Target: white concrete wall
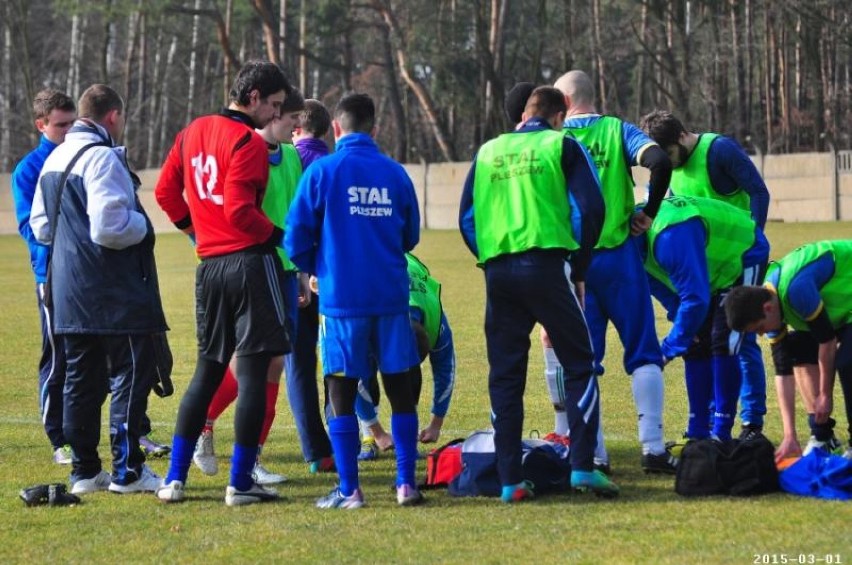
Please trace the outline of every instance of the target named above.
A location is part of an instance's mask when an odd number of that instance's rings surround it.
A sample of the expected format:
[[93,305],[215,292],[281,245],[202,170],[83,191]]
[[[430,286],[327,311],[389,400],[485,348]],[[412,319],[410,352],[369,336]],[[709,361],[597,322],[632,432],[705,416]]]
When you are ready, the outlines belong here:
[[[832,221],[835,217],[834,168],[831,153],[804,153],[798,154],[765,156],[763,162],[753,157],[756,166],[762,171],[771,195],[769,220],[792,222],[817,221]],[[422,226],[432,229],[457,229],[458,207],[463,184],[470,166],[467,162],[422,165],[404,165],[412,179],[421,205]],[[142,183],[140,199],[158,231],[174,229],[154,201],[153,192],[159,170],[144,170],[139,173]],[[10,174],[2,174],[0,178],[0,234],[16,233],[17,228],[10,188]],[[852,221],[852,174],[842,174],[838,176],[840,219]],[[648,174],[646,169],[637,166],[633,171],[637,200],[644,198]]]

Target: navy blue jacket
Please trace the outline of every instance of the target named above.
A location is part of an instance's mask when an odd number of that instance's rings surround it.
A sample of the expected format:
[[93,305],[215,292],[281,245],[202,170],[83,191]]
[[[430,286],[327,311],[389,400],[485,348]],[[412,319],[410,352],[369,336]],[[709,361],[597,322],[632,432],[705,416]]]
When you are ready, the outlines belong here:
[[127,165],[123,147],[99,146],[89,148],[71,169],[61,199],[55,233],[51,233],[50,222],[57,212],[55,204],[60,179],[74,155],[84,146],[94,142],[106,142],[112,146],[112,140],[104,129],[85,120],[77,120],[64,141],[47,159],[41,173],[33,202],[30,224],[37,239],[44,244],[52,244],[51,279],[55,332],[61,334],[123,335],[161,332],[167,329],[161,303],[153,251],[155,237],[153,228],[136,195],[137,187]]
[[[573,138],[566,136],[563,141],[561,165],[566,181],[566,191],[571,207],[571,220],[573,235],[581,247],[570,256],[572,269],[571,278],[575,281],[585,281],[585,273],[590,262],[592,251],[600,236],[604,221],[605,205],[597,173],[591,158],[586,149]],[[466,178],[460,203],[459,224],[463,240],[474,255],[478,256],[476,241],[476,228],[474,218],[474,182],[476,166],[476,157],[473,162]],[[541,118],[533,117],[516,130],[512,135],[521,135],[550,128],[549,124]]]

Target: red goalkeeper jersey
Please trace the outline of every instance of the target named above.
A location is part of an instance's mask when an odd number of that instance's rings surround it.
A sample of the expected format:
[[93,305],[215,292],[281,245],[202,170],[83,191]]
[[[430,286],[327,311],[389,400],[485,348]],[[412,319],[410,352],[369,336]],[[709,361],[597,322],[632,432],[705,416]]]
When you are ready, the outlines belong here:
[[179,133],[163,165],[155,190],[156,201],[179,230],[194,225],[198,256],[202,258],[226,254],[269,242],[273,235],[274,226],[260,208],[268,178],[268,165],[266,143],[254,130],[247,115],[229,110],[222,114],[205,116],[195,120]]

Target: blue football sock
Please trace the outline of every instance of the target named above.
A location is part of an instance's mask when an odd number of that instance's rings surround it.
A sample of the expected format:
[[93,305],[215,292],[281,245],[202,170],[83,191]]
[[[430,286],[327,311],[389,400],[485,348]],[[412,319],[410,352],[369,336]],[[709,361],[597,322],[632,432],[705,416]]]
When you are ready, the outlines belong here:
[[416,413],[393,413],[391,417],[391,430],[395,446],[397,469],[396,487],[406,484],[416,486],[415,474],[418,455],[417,447],[418,433],[418,417]]
[[741,386],[741,372],[738,357],[729,355],[714,355],[712,360],[713,364],[715,408],[713,433],[722,441],[726,441],[732,438],[731,432],[737,412],[737,403]]
[[350,496],[359,487],[357,458],[360,447],[358,422],[356,415],[342,415],[330,419],[328,423],[330,440],[335,458],[340,484],[339,488],[344,496]]
[[249,490],[253,484],[252,472],[256,463],[258,454],[258,445],[246,446],[235,443],[231,460],[231,470],[230,485],[241,491]]
[[172,481],[176,480],[186,484],[188,473],[195,447],[196,442],[182,436],[174,435],[172,441],[172,450],[169,468],[165,480],[166,485]]
[[689,408],[689,417],[687,427],[687,437],[691,439],[706,439],[709,435],[708,408],[710,404],[713,390],[713,372],[711,359],[684,359],[685,379]]
[[761,349],[757,343],[755,334],[747,333],[744,337],[738,356],[742,377],[742,384],[740,392],[740,413],[742,424],[762,427],[764,423],[764,416],[766,412],[766,378]]

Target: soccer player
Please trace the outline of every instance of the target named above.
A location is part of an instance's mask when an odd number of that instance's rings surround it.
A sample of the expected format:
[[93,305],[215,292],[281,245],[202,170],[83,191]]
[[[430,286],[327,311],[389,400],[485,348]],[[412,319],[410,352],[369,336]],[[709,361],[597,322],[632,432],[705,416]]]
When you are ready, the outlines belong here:
[[[317,346],[319,322],[318,295],[311,293],[310,302],[298,309],[298,331],[293,345],[292,362],[292,375],[288,371],[287,389],[304,458],[308,462],[310,473],[331,472],[335,469],[330,440],[322,419],[317,381]],[[325,106],[317,100],[307,99],[293,134],[293,143],[301,158],[303,171],[315,161],[329,154],[329,149],[323,138],[331,128],[331,117]]]
[[482,145],[465,180],[458,222],[464,241],[485,271],[486,294],[485,335],[490,369],[488,387],[494,427],[498,474],[502,485],[501,500],[510,503],[533,497],[532,486],[521,477],[521,435],[523,423],[523,400],[530,343],[528,337],[536,321],[547,331],[558,358],[564,368],[563,383],[570,427],[571,487],[592,490],[604,496],[617,496],[618,487],[592,466],[597,433],[599,402],[592,347],[582,309],[586,268],[604,221],[604,204],[593,166],[581,146],[559,130],[567,109],[562,94],[552,87],[539,87],[529,97],[523,115],[523,126]]
[[740,367],[731,345],[739,341],[738,335],[727,327],[722,304],[726,294],[733,285],[741,285],[753,269],[762,274],[768,261],[769,245],[764,234],[746,212],[720,201],[706,198],[681,196],[663,200],[654,222],[648,232],[635,238],[643,257],[651,292],[665,308],[673,325],[669,333],[661,342],[661,349],[667,361],[683,355],[689,410],[689,417],[686,435],[690,439],[705,439],[711,435],[708,407],[713,399],[715,408],[712,420],[712,434],[720,440],[730,440],[740,385]]
[[[299,120],[305,101],[299,89],[291,88],[286,91],[286,97],[280,108],[280,115],[257,131],[267,144],[269,167],[269,178],[262,204],[263,211],[277,227],[283,229],[285,219],[302,171],[301,159],[292,144],[294,129]],[[193,461],[206,475],[215,475],[218,471],[218,462],[215,455],[213,429],[216,420],[227,407],[236,400],[238,386],[233,374],[234,367],[229,367],[208,409],[206,422],[193,454]],[[272,485],[285,482],[287,477],[270,471],[261,464],[260,456],[275,417],[282,372],[287,365],[288,382],[292,380],[291,355],[273,357],[267,373],[266,394],[266,410],[260,436],[257,461],[252,472],[253,480],[260,485]],[[288,332],[292,341],[297,334],[297,306],[311,299],[307,275],[299,274],[282,249],[278,247],[277,252],[284,268],[285,275],[281,283],[287,316]]]
[[230,105],[218,114],[197,118],[179,133],[163,165],[155,193],[159,205],[178,229],[195,236],[197,254],[201,260],[196,273],[196,319],[199,344],[196,371],[181,401],[174,434],[171,464],[157,495],[160,500],[173,503],[184,499],[189,465],[212,398],[221,383],[231,357],[236,355],[236,376],[239,390],[235,418],[235,440],[231,464],[231,478],[225,494],[225,504],[232,506],[277,499],[276,490],[256,484],[251,475],[257,460],[259,440],[266,411],[266,384],[270,361],[290,350],[285,324],[286,314],[280,281],[284,278],[283,267],[275,249],[282,244],[283,232],[265,214],[261,207],[269,176],[267,144],[254,128],[262,128],[279,115],[289,84],[279,67],[271,62],[251,61],[241,68],[229,93]]
[[417,504],[424,499],[416,487],[415,473],[418,425],[413,385],[420,370],[417,347],[408,316],[409,285],[405,256],[419,241],[420,214],[413,184],[402,166],[381,154],[372,138],[375,124],[375,108],[372,100],[364,94],[352,94],[342,97],[334,112],[335,153],[312,164],[303,175],[287,219],[285,249],[299,269],[316,275],[322,295],[320,303],[321,324],[320,337],[323,370],[332,410],[328,423],[340,484],[317,502],[317,507],[353,509],[363,506],[364,498],[358,481],[358,425],[354,410],[358,380],[370,374],[377,363],[392,410],[391,427],[396,447],[397,470],[396,487],[398,504],[405,506]]
[[537,85],[530,82],[518,82],[507,93],[504,105],[504,111],[513,129],[521,125],[523,112],[529,97]]
[[852,240],[817,241],[802,246],[769,266],[763,287],[745,286],[733,288],[724,303],[728,324],[735,330],[769,334],[776,374],[775,382],[783,428],[783,439],[776,451],[776,461],[802,454],[795,427],[795,382],[791,375],[798,373],[801,392],[807,409],[811,436],[805,451],[818,447],[833,451],[841,451],[843,446],[834,438],[833,399],[835,372],[839,375],[849,428],[850,442],[843,456],[852,459]]
[[[573,70],[560,77],[554,85],[564,94],[568,110],[563,126],[564,133],[578,140],[589,150],[599,175],[606,207],[606,218],[601,236],[594,251],[587,275],[587,295],[585,314],[592,337],[598,375],[603,374],[606,331],[609,320],[614,324],[624,348],[623,366],[627,374],[632,376],[632,389],[638,416],[638,433],[642,448],[641,466],[645,472],[674,473],[673,459],[665,447],[663,429],[664,386],[662,372],[663,358],[655,332],[654,316],[646,277],[635,245],[631,245],[627,237],[647,231],[668,188],[672,165],[665,152],[636,126],[617,118],[598,114],[594,105],[594,90],[591,79],[583,71]],[[634,184],[631,174],[632,165],[641,165],[651,170],[648,203],[641,211],[634,211]],[[563,371],[547,340],[543,335],[546,374],[555,406],[561,403],[561,392],[558,387],[558,375]],[[609,468],[602,435],[597,444],[596,461],[600,468]],[[564,415],[557,412],[557,434],[567,427]]]
[[14,201],[19,233],[26,242],[29,249],[31,267],[35,276],[42,337],[42,351],[38,366],[39,378],[39,405],[44,429],[53,449],[53,461],[58,464],[72,464],[71,449],[63,434],[62,423],[63,390],[65,379],[65,358],[60,336],[54,334],[52,324],[52,309],[45,304],[44,297],[49,247],[38,242],[33,234],[29,221],[39,175],[46,159],[65,138],[76,117],[76,107],[74,101],[67,95],[55,89],[46,89],[39,92],[33,100],[33,110],[36,128],[41,134],[38,147],[26,155],[16,166],[11,177],[11,190]]
[[[413,329],[417,338],[421,362],[428,355],[432,371],[434,384],[430,424],[419,433],[419,440],[423,443],[432,443],[438,440],[451,401],[455,379],[455,353],[452,332],[441,303],[441,284],[432,277],[427,266],[411,253],[406,253],[410,292],[409,297],[409,312]],[[358,460],[372,460],[377,457],[379,449],[386,450],[394,444],[379,421],[378,410],[379,393],[377,380],[373,376],[368,383],[361,383],[356,404],[356,411],[361,426],[362,442]],[[419,402],[421,383],[415,383],[415,397]]]
[[[675,195],[699,196],[721,200],[748,212],[761,230],[765,228],[770,198],[766,185],[753,163],[734,140],[714,133],[697,134],[686,130],[681,122],[671,112],[656,110],[642,117],[641,126],[668,154],[674,167],[669,187]],[[761,433],[766,409],[766,380],[762,354],[755,335],[746,333],[735,347],[743,376],[740,396],[742,428],[740,438],[745,439]],[[763,280],[746,278],[742,284],[759,285]],[[758,275],[763,273],[755,271],[746,275]]]
[[[72,449],[71,494],[108,490],[119,493],[154,491],[161,479],[145,465],[145,455],[139,444],[148,399],[157,371],[152,334],[166,331],[154,257],[154,229],[136,195],[137,185],[127,165],[124,147],[118,146],[125,124],[124,100],[112,88],[98,83],[86,89],[79,100],[80,117],[66,135],[65,141],[45,160],[32,203],[30,225],[38,242],[51,246],[48,281],[52,291],[43,298],[53,300],[53,332],[63,336],[66,364],[63,405],[63,433]],[[101,408],[108,392],[111,396],[109,426],[113,473],[104,472],[98,452],[101,421]]]

